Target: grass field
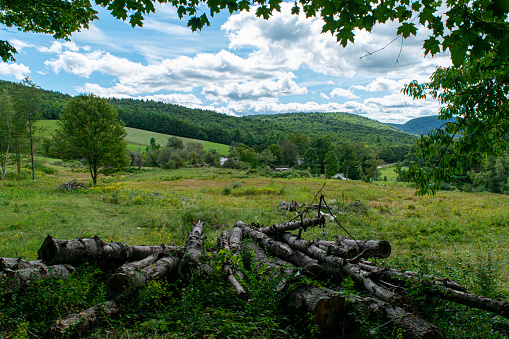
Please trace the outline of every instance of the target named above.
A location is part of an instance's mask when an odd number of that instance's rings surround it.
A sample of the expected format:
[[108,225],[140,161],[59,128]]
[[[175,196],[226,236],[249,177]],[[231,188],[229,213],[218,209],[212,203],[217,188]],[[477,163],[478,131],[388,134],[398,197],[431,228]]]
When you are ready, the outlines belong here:
[[[2,218],[0,229],[0,256],[36,259],[38,249],[47,235],[63,239],[81,237],[99,236],[105,240],[122,241],[130,245],[145,244],[183,244],[192,224],[199,219],[205,222],[208,245],[212,246],[222,230],[231,228],[237,220],[265,225],[289,221],[295,214],[275,212],[281,200],[310,204],[321,187],[328,204],[342,211],[337,216],[342,226],[329,221],[324,228],[308,230],[303,236],[308,239],[332,239],[337,235],[346,235],[344,228],[357,239],[384,239],[392,244],[392,255],[384,262],[394,266],[447,277],[461,282],[474,292],[482,293],[488,281],[492,293],[507,300],[509,293],[509,196],[485,193],[438,192],[436,196],[416,197],[413,188],[391,181],[369,184],[364,182],[315,179],[272,179],[259,173],[215,168],[188,168],[170,171],[158,169],[148,169],[99,178],[98,185],[87,190],[68,192],[58,191],[58,185],[73,179],[89,184],[90,177],[86,169],[77,164],[66,164],[56,159],[38,158],[37,182],[29,180],[15,181],[11,176],[0,182],[0,207]],[[461,338],[469,329],[456,329],[457,333],[450,337]]]
[[[150,143],[150,139],[154,138],[156,142],[162,146],[166,145],[168,138],[172,136],[164,134],[127,127],[126,128],[127,135],[125,139],[128,144],[129,149],[135,151],[140,147],[143,151]],[[221,155],[225,155],[228,153],[230,146],[201,140],[179,137],[183,142],[185,144],[191,142],[197,142],[203,144],[206,151],[214,149]],[[43,128],[42,136],[50,137],[56,131],[56,120],[42,120],[37,122],[37,126]]]

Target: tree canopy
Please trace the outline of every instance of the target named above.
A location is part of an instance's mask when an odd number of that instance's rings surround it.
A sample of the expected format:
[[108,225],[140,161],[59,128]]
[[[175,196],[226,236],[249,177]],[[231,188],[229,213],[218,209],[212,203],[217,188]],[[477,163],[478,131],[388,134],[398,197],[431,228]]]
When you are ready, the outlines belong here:
[[89,168],[93,183],[96,184],[98,173],[109,173],[128,166],[129,162],[126,149],[127,145],[124,139],[126,135],[123,123],[117,119],[118,113],[106,100],[90,95],[81,95],[71,99],[61,115],[57,135],[62,157],[69,159],[83,159]]

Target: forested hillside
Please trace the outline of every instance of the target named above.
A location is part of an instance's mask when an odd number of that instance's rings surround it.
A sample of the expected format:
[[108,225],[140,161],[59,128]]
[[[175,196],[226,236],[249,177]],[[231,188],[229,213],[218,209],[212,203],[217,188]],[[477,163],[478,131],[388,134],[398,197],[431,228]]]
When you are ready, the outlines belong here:
[[[335,143],[352,143],[363,142],[374,147],[408,144],[414,141],[415,137],[379,122],[352,114],[342,113],[295,113],[238,117],[229,116],[212,111],[197,109],[191,109],[181,106],[159,102],[129,99],[112,99],[107,100],[119,111],[119,117],[127,126],[161,133],[204,140],[224,144],[241,143],[252,147],[257,146],[265,148],[272,144],[276,144],[294,134],[302,134],[312,138],[321,136],[330,135]],[[39,89],[42,100],[41,119],[57,119],[65,104],[71,97],[65,94]],[[19,84],[0,80],[0,90],[5,89],[14,94]]]
[[447,121],[439,120],[439,115],[430,116],[417,118],[410,120],[404,124],[386,124],[395,127],[407,133],[415,135],[427,134],[431,130],[436,129],[443,128]]

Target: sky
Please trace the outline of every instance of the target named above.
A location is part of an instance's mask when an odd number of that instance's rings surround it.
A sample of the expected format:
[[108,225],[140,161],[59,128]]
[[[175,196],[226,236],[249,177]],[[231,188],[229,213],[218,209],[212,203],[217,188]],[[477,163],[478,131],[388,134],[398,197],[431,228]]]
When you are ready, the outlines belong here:
[[449,55],[424,56],[422,41],[427,38],[426,30],[420,29],[417,36],[406,39],[397,38],[397,24],[391,23],[376,26],[372,32],[356,31],[355,43],[343,48],[330,33],[321,33],[323,21],[289,13],[293,3],[283,3],[281,13],[276,13],[267,21],[255,16],[255,8],[230,15],[222,13],[211,20],[211,26],[196,32],[187,27],[187,20],[178,18],[175,8],[170,5],[157,5],[155,13],[146,16],[143,27],[132,28],[129,23],[114,18],[104,9],[97,7],[100,19],[91,22],[89,29],[73,33],[70,42],[55,39],[50,35],[18,32],[13,28],[0,29],[0,39],[9,41],[18,51],[16,62],[0,63],[0,79],[17,82],[28,76],[41,88],[72,95],[90,93],[103,97],[130,98],[160,101],[195,108],[207,109],[234,116],[296,112],[342,112],[353,113],[386,123],[403,123],[414,118],[438,114],[439,103],[432,99],[414,100],[400,92],[403,86],[413,80],[427,81],[436,67],[450,65]]

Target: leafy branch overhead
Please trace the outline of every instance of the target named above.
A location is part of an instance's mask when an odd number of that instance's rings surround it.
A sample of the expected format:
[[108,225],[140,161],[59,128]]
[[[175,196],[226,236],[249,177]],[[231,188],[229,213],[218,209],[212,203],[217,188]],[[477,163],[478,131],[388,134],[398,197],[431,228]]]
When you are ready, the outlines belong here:
[[[351,0],[319,1],[299,0],[292,9],[292,14],[298,14],[302,11],[308,17],[318,17],[324,20],[323,32],[329,32],[337,37],[338,42],[343,46],[355,42],[355,29],[363,29],[370,32],[376,24],[396,21],[401,23],[396,32],[406,38],[417,35],[418,28],[417,23],[428,29],[431,33],[423,44],[425,54],[435,54],[449,50],[455,67],[463,65],[467,59],[474,61],[482,58],[488,53],[499,53],[508,50],[509,28],[505,19],[509,9],[507,2],[503,0],[490,1],[486,0],[474,1],[449,1],[442,7],[442,2],[429,0],[410,2],[410,0],[372,1],[368,2]],[[14,27],[21,31],[52,34],[56,39],[69,39],[72,33],[88,27],[89,23],[97,18],[97,12],[89,0],[34,0],[24,1],[0,0],[0,22],[7,27]],[[143,25],[144,16],[157,10],[155,4],[170,4],[175,7],[180,18],[187,18],[189,27],[194,31],[210,25],[209,18],[225,9],[231,14],[238,11],[249,10],[255,5],[257,16],[268,19],[274,11],[280,11],[282,0],[136,0],[94,0],[95,4],[107,9],[115,18],[127,21],[134,27]],[[0,52],[4,61],[13,60],[14,47],[6,41],[2,41]],[[208,7],[208,14],[203,11],[203,7]]]

